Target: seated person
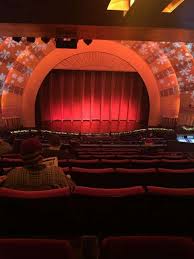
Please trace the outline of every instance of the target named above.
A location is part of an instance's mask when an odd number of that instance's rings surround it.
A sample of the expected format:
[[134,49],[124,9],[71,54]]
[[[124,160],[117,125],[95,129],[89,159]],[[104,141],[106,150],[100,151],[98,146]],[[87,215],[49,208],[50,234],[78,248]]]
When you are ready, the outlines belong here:
[[12,148],[10,144],[2,139],[0,139],[0,156],[4,154],[11,153],[12,152]]
[[46,147],[43,151],[43,157],[47,158],[50,157],[57,157],[59,159],[63,159],[70,158],[69,153],[68,147],[67,147],[62,144],[61,145],[60,137],[57,135],[51,135],[48,140],[49,144],[49,147]]
[[74,189],[75,184],[65,175],[61,167],[52,166],[48,167],[42,163],[42,157],[41,153],[42,149],[42,146],[39,140],[35,138],[31,138],[23,141],[21,145],[21,153],[24,164],[24,166],[22,167],[15,168],[9,171],[5,180],[3,184],[3,187],[14,189],[31,191],[36,190],[45,190],[58,188],[69,187],[71,191],[73,187]]
[[49,137],[48,142],[50,146],[49,145],[49,150],[60,150],[61,145],[61,141],[59,136],[57,135],[52,135],[50,136]]

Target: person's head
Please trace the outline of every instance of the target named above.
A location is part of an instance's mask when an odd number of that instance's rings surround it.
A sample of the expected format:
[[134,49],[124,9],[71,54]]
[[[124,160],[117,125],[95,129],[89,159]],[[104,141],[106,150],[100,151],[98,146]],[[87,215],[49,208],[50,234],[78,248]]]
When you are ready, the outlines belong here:
[[51,135],[48,140],[49,144],[54,147],[57,147],[61,145],[60,137],[57,135]]
[[42,156],[41,154],[42,150],[42,146],[40,141],[36,138],[31,138],[24,140],[21,144],[20,152],[25,166],[34,166],[38,164],[42,161]]
[[14,135],[10,135],[8,138],[7,142],[11,145],[13,145],[15,140],[15,136]]

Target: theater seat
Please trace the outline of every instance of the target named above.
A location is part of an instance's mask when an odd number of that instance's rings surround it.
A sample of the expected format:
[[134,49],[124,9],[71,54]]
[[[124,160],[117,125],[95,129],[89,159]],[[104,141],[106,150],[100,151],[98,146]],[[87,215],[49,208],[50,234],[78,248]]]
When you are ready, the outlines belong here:
[[166,187],[183,188],[194,188],[194,168],[178,169],[160,168],[158,168],[158,173],[160,181],[159,187],[160,186]]
[[158,167],[160,160],[158,159],[146,160],[140,159],[142,160],[132,160],[131,164],[132,168],[138,168],[136,169],[141,168],[149,168]]
[[148,199],[147,201],[149,206],[147,212],[148,213],[147,228],[155,233],[165,234],[184,235],[193,235],[194,231],[194,211],[193,207],[194,201],[194,188],[169,188],[153,186],[147,186],[147,195]]
[[76,258],[73,249],[68,241],[62,240],[58,240],[38,239],[0,239],[0,259],[74,259]]
[[106,168],[106,167],[113,168],[121,167],[122,168],[128,168],[131,166],[130,162],[131,164],[131,160],[127,159],[122,159],[118,160],[118,159],[113,160],[109,159],[102,159],[101,162],[101,167]]
[[149,194],[163,196],[169,196],[173,197],[177,196],[181,197],[185,196],[189,196],[194,198],[194,188],[171,188],[161,187],[151,186],[147,186],[147,191]]
[[194,162],[192,160],[186,159],[171,160],[167,159],[161,159],[161,167],[166,168],[176,169],[180,169],[193,168],[194,166]]
[[15,235],[31,236],[34,235],[38,236],[41,235],[53,235],[63,233],[64,231],[68,232],[69,223],[66,223],[72,218],[69,207],[69,199],[70,193],[69,188],[65,188],[49,190],[41,191],[21,191],[3,188],[0,191],[0,206],[1,210],[0,217],[0,222],[4,222],[1,225],[1,234],[10,235],[8,236]]
[[158,175],[156,169],[154,168],[138,169],[116,168],[115,170],[117,177],[117,182],[118,186],[120,185],[121,187],[132,186],[140,185],[142,186],[153,185],[157,185],[158,183]]
[[81,234],[99,235],[125,233],[134,233],[138,227],[141,228],[141,222],[140,218],[142,217],[144,209],[142,202],[144,194],[144,189],[140,186],[133,187],[127,188],[111,189],[95,188],[91,188],[76,186],[75,191],[71,196],[72,200],[72,209],[73,213],[77,218],[75,223]]
[[112,168],[88,168],[72,167],[70,174],[72,179],[77,185],[90,187],[103,188],[113,188],[118,185],[117,184],[115,177],[114,169]]
[[69,166],[72,167],[76,167],[91,168],[98,168],[99,160],[97,159],[80,160],[76,159],[69,159]]
[[101,254],[100,259],[159,259],[194,259],[194,245],[191,238],[186,238],[182,237],[156,236],[126,236],[124,237],[109,237],[103,240],[101,248]]

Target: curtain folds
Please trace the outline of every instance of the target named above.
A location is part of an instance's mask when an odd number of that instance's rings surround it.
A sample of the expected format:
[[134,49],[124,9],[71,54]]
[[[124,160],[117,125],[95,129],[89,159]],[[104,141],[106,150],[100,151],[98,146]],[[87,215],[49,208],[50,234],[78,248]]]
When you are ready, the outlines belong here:
[[63,130],[69,132],[99,132],[122,131],[129,131],[132,124],[135,127],[135,125],[141,123],[147,125],[149,113],[149,100],[146,88],[143,81],[137,73],[113,72],[91,71],[79,71],[53,70],[48,75],[43,82],[38,94],[36,102],[36,121],[38,125],[42,127],[53,128],[56,130]]

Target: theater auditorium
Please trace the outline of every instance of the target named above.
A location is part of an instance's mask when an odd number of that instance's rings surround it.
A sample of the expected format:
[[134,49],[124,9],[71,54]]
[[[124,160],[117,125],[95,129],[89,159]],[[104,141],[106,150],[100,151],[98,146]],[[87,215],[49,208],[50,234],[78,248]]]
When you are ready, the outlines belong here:
[[0,234],[0,259],[40,259],[194,259],[194,31],[193,0],[44,0],[38,1],[16,0],[1,0],[0,31]]

